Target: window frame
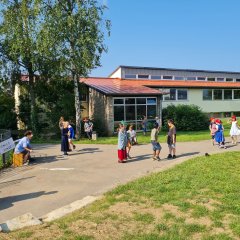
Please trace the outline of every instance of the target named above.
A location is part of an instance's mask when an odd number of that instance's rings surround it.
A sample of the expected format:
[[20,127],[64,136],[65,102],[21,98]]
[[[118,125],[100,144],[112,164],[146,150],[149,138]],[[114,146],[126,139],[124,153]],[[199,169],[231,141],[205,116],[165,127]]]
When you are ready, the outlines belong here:
[[[121,122],[119,121],[115,121],[114,117],[114,107],[117,106],[123,106],[124,112],[124,119],[121,119],[128,123],[134,123],[134,124],[137,128],[137,124],[142,120],[138,119],[137,111],[137,107],[140,106],[145,106],[145,116],[147,116],[148,112],[148,106],[155,106],[156,114],[157,116],[157,110],[158,104],[157,97],[151,96],[141,97],[143,96],[138,97],[134,97],[128,96],[130,97],[113,97],[113,121],[114,127],[116,123]],[[133,120],[126,120],[126,106],[135,106],[135,119]],[[125,98],[126,99],[128,98],[135,98],[135,104],[126,104]],[[144,98],[146,99],[146,103],[141,104],[137,104],[137,99],[141,99],[139,98]],[[114,101],[116,99],[123,99],[123,104],[115,104]],[[155,99],[155,103],[147,103],[148,99]],[[154,121],[154,119],[147,119],[150,121]],[[115,132],[115,129],[114,130]]]
[[[190,89],[186,88],[169,88],[164,90],[169,90],[169,94],[167,94],[163,96],[163,101],[169,102],[173,101],[175,102],[180,101],[189,101],[189,97],[188,90]],[[183,90],[187,91],[187,99],[179,99],[178,96],[178,92],[179,90]],[[172,90],[173,90],[177,91],[175,93],[175,98],[174,100],[172,99],[165,99],[165,97],[166,95],[170,95],[170,91]]]

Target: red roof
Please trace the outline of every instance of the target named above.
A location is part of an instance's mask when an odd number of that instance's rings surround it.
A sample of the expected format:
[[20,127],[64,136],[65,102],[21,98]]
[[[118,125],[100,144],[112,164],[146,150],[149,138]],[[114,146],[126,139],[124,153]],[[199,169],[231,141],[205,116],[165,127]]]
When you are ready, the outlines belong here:
[[116,78],[87,78],[85,79],[81,79],[81,82],[83,82],[90,87],[95,89],[98,91],[103,93],[107,95],[161,95],[161,93],[159,90],[142,85],[137,83],[139,81],[127,81]]
[[163,94],[158,90],[153,88],[175,88],[173,87],[182,88],[236,88],[240,88],[240,82],[218,82],[198,81],[194,81],[172,80],[148,80],[130,79],[108,78],[86,78],[80,80],[90,87],[95,89],[98,91],[103,93],[107,95],[148,95],[156,95]]

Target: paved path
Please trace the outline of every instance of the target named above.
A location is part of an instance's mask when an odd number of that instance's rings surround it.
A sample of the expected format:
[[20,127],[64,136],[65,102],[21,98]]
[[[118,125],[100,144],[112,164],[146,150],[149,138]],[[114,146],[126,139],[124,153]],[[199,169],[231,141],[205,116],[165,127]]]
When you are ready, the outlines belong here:
[[35,145],[34,153],[37,157],[35,162],[28,166],[13,169],[9,169],[0,172],[0,223],[25,213],[30,212],[36,217],[40,217],[55,209],[63,206],[80,199],[88,195],[99,195],[119,184],[125,183],[130,180],[154,171],[160,171],[198,155],[203,155],[207,152],[210,153],[240,150],[240,145],[232,146],[229,142],[228,149],[220,149],[211,145],[209,141],[186,143],[177,143],[177,154],[178,158],[171,160],[163,159],[167,156],[168,150],[166,144],[162,144],[163,149],[161,155],[162,160],[159,162],[151,160],[151,144],[135,146],[132,149],[132,158],[127,164],[118,164],[116,158],[117,154],[115,145],[77,145],[77,149],[67,157],[63,158],[60,154],[60,145]]

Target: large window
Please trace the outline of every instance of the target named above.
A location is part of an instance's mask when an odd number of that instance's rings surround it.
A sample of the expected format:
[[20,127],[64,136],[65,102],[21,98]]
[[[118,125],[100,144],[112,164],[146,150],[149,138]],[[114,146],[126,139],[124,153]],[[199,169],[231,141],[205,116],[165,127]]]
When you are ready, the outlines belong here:
[[222,90],[216,89],[218,90],[213,90],[213,99],[216,100],[222,100]]
[[240,90],[234,90],[234,99],[240,99]]
[[203,100],[212,100],[212,90],[210,89],[204,89],[203,92]]
[[226,89],[224,91],[224,100],[232,100],[232,90]]
[[187,89],[169,89],[165,91],[169,93],[169,94],[164,95],[164,100],[167,101],[185,100],[189,99],[188,98],[188,93]]
[[114,126],[116,127],[120,121],[124,120],[125,121],[129,124],[134,124],[136,130],[140,130],[142,128],[141,124],[143,117],[144,116],[148,116],[147,117],[149,124],[154,121],[155,118],[157,114],[157,98],[155,97],[137,97],[135,98],[114,98]]

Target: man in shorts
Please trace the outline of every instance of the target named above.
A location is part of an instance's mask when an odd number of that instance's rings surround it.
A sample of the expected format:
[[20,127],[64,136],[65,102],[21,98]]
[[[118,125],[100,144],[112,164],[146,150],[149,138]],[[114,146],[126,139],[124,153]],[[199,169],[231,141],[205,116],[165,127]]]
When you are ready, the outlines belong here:
[[16,146],[14,152],[14,154],[23,154],[23,161],[24,165],[27,165],[29,161],[30,157],[30,153],[32,152],[32,148],[30,144],[30,140],[31,140],[33,136],[32,131],[26,131],[23,138],[21,139],[20,140]]

